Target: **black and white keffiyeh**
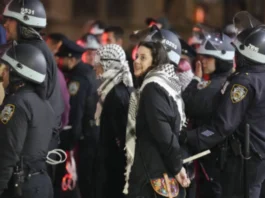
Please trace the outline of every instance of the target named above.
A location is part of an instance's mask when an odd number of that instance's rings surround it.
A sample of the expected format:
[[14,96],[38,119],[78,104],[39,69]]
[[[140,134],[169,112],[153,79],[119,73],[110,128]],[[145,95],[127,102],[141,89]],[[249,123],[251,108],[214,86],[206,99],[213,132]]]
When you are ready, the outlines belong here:
[[121,82],[123,82],[125,86],[129,87],[133,87],[132,75],[131,75],[128,63],[126,60],[126,56],[124,51],[119,45],[113,44],[109,44],[107,45],[101,46],[97,51],[95,59],[95,65],[99,65],[98,64],[102,65],[104,71],[100,78],[102,81],[102,83],[98,89],[98,93],[100,97],[99,102],[98,100],[95,116],[96,125],[99,126],[100,124],[100,118],[104,101],[107,95],[113,87]]
[[129,178],[131,170],[134,160],[136,140],[136,134],[135,129],[136,121],[136,117],[138,110],[140,98],[140,94],[146,85],[152,82],[156,83],[165,89],[169,95],[173,98],[177,105],[179,113],[180,113],[181,119],[180,129],[185,125],[186,119],[184,108],[184,104],[181,97],[182,85],[178,77],[175,72],[174,65],[170,64],[166,64],[157,67],[149,72],[146,76],[140,88],[136,90],[131,94],[130,101],[128,117],[126,133],[126,144],[125,149],[126,151],[127,163],[125,175],[126,183],[124,187],[123,193],[128,195],[129,182]]
[[181,84],[181,88],[183,92],[190,83],[194,76],[194,75],[191,69],[183,72],[179,72],[175,74],[179,77],[179,79]]

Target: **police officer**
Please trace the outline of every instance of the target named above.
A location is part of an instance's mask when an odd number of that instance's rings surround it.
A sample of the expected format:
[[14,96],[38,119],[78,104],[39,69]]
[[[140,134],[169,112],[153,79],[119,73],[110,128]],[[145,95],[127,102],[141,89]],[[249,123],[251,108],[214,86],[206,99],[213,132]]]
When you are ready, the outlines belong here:
[[[215,107],[213,107],[213,102],[225,81],[230,74],[233,66],[234,53],[235,49],[231,44],[231,39],[226,35],[221,32],[213,31],[212,32],[202,29],[202,43],[196,50],[200,60],[197,64],[194,78],[184,91],[182,95],[185,105],[186,114],[194,128],[208,123],[213,114]],[[219,183],[219,175],[220,171],[217,167],[216,162],[216,157],[212,154],[211,157],[207,157],[207,159],[200,160],[203,164],[203,168],[205,168],[208,176],[209,176],[208,180],[204,179],[206,178],[202,173],[202,182],[199,188],[202,197],[216,198],[221,196],[221,187]],[[202,80],[203,74],[206,74],[210,76],[210,80],[206,81]]]
[[[223,192],[222,197],[228,198],[233,197],[243,197],[243,178],[242,169],[244,138],[244,132],[246,123],[250,124],[250,137],[251,157],[248,161],[249,168],[247,177],[249,184],[249,197],[254,198],[259,198],[261,185],[265,178],[265,163],[264,159],[265,153],[265,124],[263,118],[265,115],[265,85],[264,81],[265,75],[265,53],[264,46],[265,26],[261,25],[253,26],[253,23],[249,23],[249,26],[241,31],[237,36],[233,43],[236,49],[235,56],[235,60],[237,65],[236,72],[228,78],[218,95],[218,106],[216,106],[216,111],[209,124],[204,125],[193,130],[181,133],[180,139],[185,142],[195,151],[204,150],[215,146],[223,142],[227,142],[227,152],[226,163],[222,172],[221,181]],[[247,14],[245,17],[250,21]],[[238,18],[236,21],[240,21]]]
[[52,133],[54,122],[54,115],[53,110],[46,99],[44,82],[46,77],[47,64],[44,56],[41,51],[29,44],[19,44],[10,49],[1,56],[0,61],[5,65],[5,69],[2,74],[3,84],[8,93],[1,108],[0,123],[0,143],[1,147],[0,158],[0,197],[16,197],[20,196],[24,198],[52,198],[53,194],[51,181],[46,171],[46,164],[45,162]]
[[[3,13],[5,20],[4,26],[6,30],[7,40],[10,41],[15,40],[19,43],[25,43],[30,44],[41,50],[45,57],[47,64],[47,77],[45,81],[46,87],[46,97],[49,101],[56,115],[57,122],[55,123],[54,132],[55,138],[58,133],[59,129],[60,131],[61,115],[64,110],[64,104],[62,99],[60,90],[59,79],[57,75],[57,66],[55,61],[53,55],[42,38],[40,34],[40,30],[46,27],[46,13],[43,4],[38,0],[23,0],[19,1],[15,0],[11,0],[6,6]],[[51,148],[55,148],[58,141],[57,140],[53,143],[56,145],[51,145]]]
[[82,62],[81,57],[85,50],[74,42],[68,39],[63,39],[63,43],[56,56],[61,59],[62,67],[67,79],[68,88],[70,95],[70,110],[69,125],[73,128],[68,131],[64,131],[61,135],[62,147],[67,150],[72,150],[77,143],[79,143],[79,152],[78,154],[80,159],[78,169],[80,190],[83,197],[89,197],[89,193],[91,193],[90,184],[92,184],[92,173],[93,161],[94,161],[99,132],[97,127],[94,122],[94,115],[98,98],[97,93],[97,88],[98,84],[96,80],[96,76],[93,67]]
[[[184,91],[182,95],[183,99],[185,103],[185,109],[187,114],[190,119],[194,119],[196,123],[193,124],[199,126],[208,122],[208,121],[212,115],[213,107],[212,107],[215,96],[221,88],[227,78],[231,73],[233,65],[234,53],[235,49],[231,44],[231,39],[226,35],[221,32],[216,31],[208,32],[205,30],[203,34],[204,39],[202,43],[196,50],[199,57],[201,61],[197,61],[196,69],[194,78]],[[207,81],[202,80],[203,74],[207,74],[211,78]]]
[[82,47],[86,49],[85,53],[83,53],[82,57],[82,61],[89,65],[93,67],[95,64],[95,62],[96,50],[101,46],[96,36],[88,33],[83,36],[83,37],[76,41],[77,44]]

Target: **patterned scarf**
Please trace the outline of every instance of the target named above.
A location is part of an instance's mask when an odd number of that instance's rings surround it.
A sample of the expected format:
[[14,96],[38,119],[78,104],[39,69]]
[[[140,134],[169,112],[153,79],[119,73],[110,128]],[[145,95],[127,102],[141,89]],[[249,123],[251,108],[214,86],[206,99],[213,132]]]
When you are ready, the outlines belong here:
[[133,87],[132,75],[131,75],[128,63],[126,60],[126,56],[124,50],[119,46],[115,44],[108,44],[110,45],[106,45],[99,48],[96,54],[95,61],[96,65],[100,64],[103,68],[104,72],[100,77],[102,81],[102,83],[98,89],[98,93],[100,97],[98,102],[96,111],[95,116],[96,125],[99,126],[100,124],[100,118],[102,111],[103,106],[105,99],[108,94],[112,89],[114,86],[122,82],[123,82],[125,86],[129,87]]
[[194,76],[194,75],[191,69],[183,72],[179,72],[175,74],[179,77],[179,78],[181,85],[181,89],[183,92],[190,83]]
[[174,65],[166,64],[167,65],[162,65],[150,71],[146,76],[140,88],[136,90],[131,94],[130,101],[129,109],[127,126],[126,133],[126,144],[125,149],[126,151],[127,163],[125,175],[126,183],[124,187],[123,193],[128,195],[129,182],[129,178],[131,170],[134,160],[136,140],[136,133],[135,129],[136,125],[136,117],[138,110],[140,98],[140,94],[146,85],[153,82],[156,83],[165,89],[168,94],[173,98],[177,105],[179,113],[181,117],[180,129],[185,125],[186,119],[184,108],[184,104],[181,96],[182,86],[187,86],[180,82],[179,78],[176,74],[174,69]]

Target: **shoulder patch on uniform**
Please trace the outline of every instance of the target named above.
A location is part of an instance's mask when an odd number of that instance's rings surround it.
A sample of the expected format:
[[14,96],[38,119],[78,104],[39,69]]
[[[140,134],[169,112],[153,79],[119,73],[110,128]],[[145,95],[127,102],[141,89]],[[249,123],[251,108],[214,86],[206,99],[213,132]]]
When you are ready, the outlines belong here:
[[73,81],[69,83],[68,88],[70,95],[72,96],[76,95],[80,87],[80,83],[76,81]]
[[212,81],[203,81],[197,84],[197,89],[199,89],[200,90],[205,88],[209,86],[211,82]]
[[8,104],[4,106],[3,110],[2,110],[0,115],[0,119],[3,124],[7,124],[12,117],[15,111],[15,105],[11,104]]
[[248,90],[245,86],[238,84],[234,84],[231,90],[231,94],[230,96],[233,103],[237,103],[244,99],[248,92]]

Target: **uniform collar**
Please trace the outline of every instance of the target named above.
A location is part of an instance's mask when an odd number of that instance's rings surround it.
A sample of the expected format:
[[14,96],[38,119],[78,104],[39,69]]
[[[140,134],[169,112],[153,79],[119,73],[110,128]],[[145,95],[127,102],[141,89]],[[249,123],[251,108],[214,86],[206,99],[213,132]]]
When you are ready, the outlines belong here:
[[210,79],[216,78],[220,77],[218,78],[222,77],[220,78],[224,77],[228,77],[232,72],[232,70],[227,71],[229,72],[215,73],[214,73],[210,75]]
[[252,66],[242,67],[237,67],[236,72],[247,72],[254,73],[265,72],[265,65],[250,65]]

